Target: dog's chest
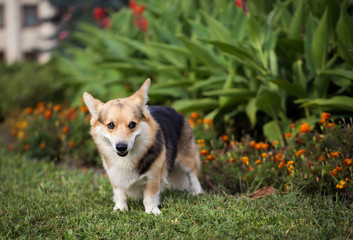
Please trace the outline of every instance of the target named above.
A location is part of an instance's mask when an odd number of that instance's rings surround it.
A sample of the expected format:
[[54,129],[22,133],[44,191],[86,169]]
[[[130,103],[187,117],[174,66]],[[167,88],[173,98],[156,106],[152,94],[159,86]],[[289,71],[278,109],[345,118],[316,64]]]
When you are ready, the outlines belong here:
[[138,188],[144,185],[146,181],[146,177],[138,174],[139,173],[133,170],[123,169],[118,167],[114,167],[112,168],[107,170],[107,172],[111,181],[113,185],[123,189],[128,190],[134,188]]

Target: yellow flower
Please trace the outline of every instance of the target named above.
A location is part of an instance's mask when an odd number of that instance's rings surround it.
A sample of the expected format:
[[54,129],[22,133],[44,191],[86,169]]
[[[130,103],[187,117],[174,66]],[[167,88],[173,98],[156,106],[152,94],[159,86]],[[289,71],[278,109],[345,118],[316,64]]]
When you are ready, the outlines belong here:
[[17,136],[19,140],[22,140],[24,136],[24,133],[21,129],[19,132],[18,130]]
[[275,140],[272,142],[272,146],[277,146],[279,143],[279,141]]
[[242,162],[247,165],[249,165],[249,160],[248,156],[245,156],[241,158]]
[[339,184],[336,185],[336,188],[339,189],[343,189],[346,184],[347,183],[343,180],[340,180]]

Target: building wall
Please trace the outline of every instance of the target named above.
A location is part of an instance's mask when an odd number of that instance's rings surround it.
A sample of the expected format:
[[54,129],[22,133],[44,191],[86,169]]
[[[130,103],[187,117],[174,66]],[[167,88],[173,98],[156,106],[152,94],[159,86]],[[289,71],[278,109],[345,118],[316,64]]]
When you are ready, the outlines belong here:
[[27,27],[23,26],[23,5],[37,5],[37,17],[39,20],[43,18],[48,18],[54,15],[55,11],[46,0],[0,0],[0,5],[3,5],[4,23],[4,27],[0,29],[0,51],[4,53],[5,61],[10,64],[14,62],[24,60],[26,53],[38,53],[37,58],[39,62],[47,62],[50,58],[50,50],[55,47],[57,41],[49,39],[51,37],[55,34],[56,30],[55,25],[49,22],[40,23],[35,26]]

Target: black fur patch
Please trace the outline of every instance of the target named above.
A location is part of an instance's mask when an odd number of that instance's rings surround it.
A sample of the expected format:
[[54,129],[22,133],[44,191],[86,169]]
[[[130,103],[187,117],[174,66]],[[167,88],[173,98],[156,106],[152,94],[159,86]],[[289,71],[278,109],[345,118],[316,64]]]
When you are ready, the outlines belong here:
[[[174,167],[175,159],[177,155],[178,147],[178,141],[182,131],[184,123],[184,117],[179,113],[172,108],[163,106],[149,106],[149,110],[152,116],[157,122],[162,130],[164,139],[164,143],[166,147],[167,153],[166,152],[167,164],[168,172],[170,173]],[[156,143],[158,141],[155,141],[155,145]]]
[[151,166],[156,159],[160,154],[162,150],[164,141],[163,140],[162,132],[161,129],[158,129],[155,141],[154,142],[145,155],[141,160],[139,163],[138,169],[140,174],[143,174],[148,171]]

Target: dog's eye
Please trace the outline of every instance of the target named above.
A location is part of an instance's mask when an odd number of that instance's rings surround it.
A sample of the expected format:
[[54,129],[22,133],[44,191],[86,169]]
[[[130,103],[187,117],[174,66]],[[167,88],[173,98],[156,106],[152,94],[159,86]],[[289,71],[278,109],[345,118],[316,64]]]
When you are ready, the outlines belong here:
[[114,129],[115,125],[113,122],[109,122],[111,123],[107,124],[107,127],[110,129]]
[[128,124],[129,129],[134,129],[136,127],[136,123],[134,122],[130,122],[129,126]]

